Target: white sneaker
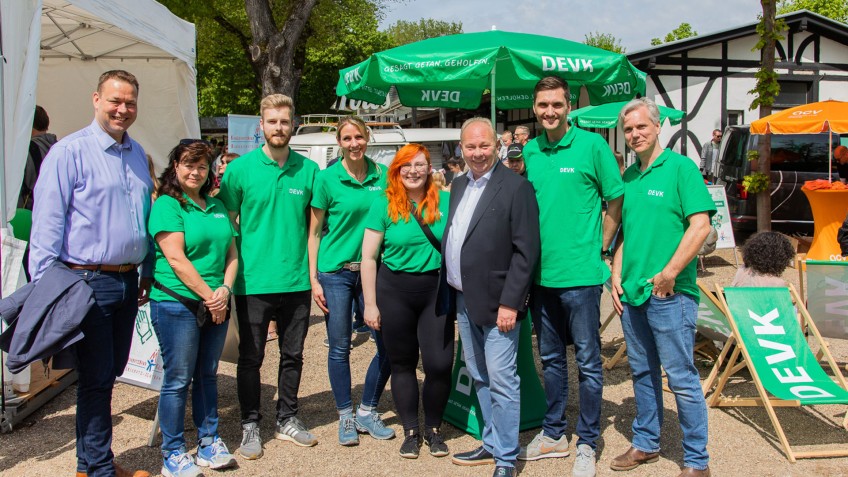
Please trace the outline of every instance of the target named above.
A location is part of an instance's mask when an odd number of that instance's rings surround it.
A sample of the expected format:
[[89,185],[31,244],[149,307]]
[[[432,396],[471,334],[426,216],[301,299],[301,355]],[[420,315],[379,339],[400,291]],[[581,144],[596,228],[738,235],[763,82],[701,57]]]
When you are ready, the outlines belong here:
[[544,431],[541,431],[527,446],[520,449],[517,459],[524,461],[532,461],[547,458],[552,458],[567,457],[569,454],[568,448],[569,444],[565,434],[558,439],[553,439],[544,435]]
[[591,447],[585,444],[579,444],[577,447],[575,460],[572,472],[573,477],[595,477],[595,461],[596,453]]

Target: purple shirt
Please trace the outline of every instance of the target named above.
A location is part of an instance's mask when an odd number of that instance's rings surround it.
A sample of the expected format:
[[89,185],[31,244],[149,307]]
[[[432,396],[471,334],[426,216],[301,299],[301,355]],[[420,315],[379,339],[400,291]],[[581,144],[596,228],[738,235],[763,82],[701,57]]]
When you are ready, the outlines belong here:
[[33,281],[38,279],[51,263],[58,260],[79,264],[99,264],[116,265],[143,262],[148,252],[148,245],[146,225],[151,206],[152,181],[149,175],[146,156],[142,147],[125,133],[122,143],[118,143],[94,121],[91,125],[62,139],[51,148],[42,165],[36,186],[30,247],[29,267]]

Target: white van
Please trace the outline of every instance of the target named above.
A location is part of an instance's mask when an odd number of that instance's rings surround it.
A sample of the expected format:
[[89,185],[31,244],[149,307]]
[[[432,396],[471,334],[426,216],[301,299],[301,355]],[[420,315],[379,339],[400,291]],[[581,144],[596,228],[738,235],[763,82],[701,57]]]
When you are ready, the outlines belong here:
[[[410,143],[420,143],[429,149],[432,166],[437,169],[442,168],[444,163],[451,155],[460,138],[460,128],[452,128],[401,129],[397,124],[391,124],[385,129],[377,129],[369,122],[370,138],[367,148],[366,155],[379,163],[390,165],[397,151],[403,146]],[[298,133],[292,137],[289,144],[292,149],[317,163],[323,170],[329,161],[340,156],[340,149],[336,140],[334,125],[328,125],[329,132],[299,133],[305,128],[299,128]],[[384,122],[379,126],[388,126]]]

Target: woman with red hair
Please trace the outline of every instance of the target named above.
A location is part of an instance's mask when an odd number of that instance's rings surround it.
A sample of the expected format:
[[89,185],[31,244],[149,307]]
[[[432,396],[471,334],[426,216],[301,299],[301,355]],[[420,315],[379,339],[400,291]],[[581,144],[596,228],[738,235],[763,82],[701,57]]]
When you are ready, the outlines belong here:
[[[388,170],[386,193],[373,202],[366,220],[362,251],[362,283],[365,306],[365,323],[381,332],[391,366],[391,389],[398,414],[402,422],[405,437],[400,449],[400,456],[413,459],[418,457],[421,444],[418,415],[419,393],[416,371],[420,351],[425,377],[422,390],[425,428],[424,439],[432,456],[442,457],[448,455],[448,449],[439,431],[442,416],[449,397],[454,344],[454,324],[444,316],[436,316],[435,307],[441,261],[440,244],[446,224],[449,202],[447,193],[440,190],[432,179],[430,158],[427,149],[419,144],[409,144],[399,150]],[[382,264],[377,269],[382,251]]]

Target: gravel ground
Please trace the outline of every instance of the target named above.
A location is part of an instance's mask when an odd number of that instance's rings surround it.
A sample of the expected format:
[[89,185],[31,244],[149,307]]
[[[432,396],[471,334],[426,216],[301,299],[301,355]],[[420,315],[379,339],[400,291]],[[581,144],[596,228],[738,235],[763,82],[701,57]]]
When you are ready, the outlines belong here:
[[[404,460],[397,453],[401,440],[379,441],[363,435],[359,447],[347,448],[337,445],[337,419],[326,373],[326,348],[321,344],[326,335],[322,319],[313,315],[306,346],[299,414],[321,441],[315,448],[301,448],[287,442],[273,440],[272,418],[261,423],[265,454],[259,461],[238,460],[239,468],[219,473],[228,476],[306,476],[443,475],[480,476],[491,475],[492,467],[463,468],[451,464],[449,458],[435,458],[424,452],[419,460]],[[761,408],[709,409],[711,467],[713,475],[802,476],[848,476],[848,458],[807,459],[791,465],[784,455],[765,411]],[[75,410],[75,385],[30,416],[10,434],[0,435],[0,476],[39,476],[72,475],[75,468],[74,416]],[[632,476],[677,475],[682,461],[681,437],[672,394],[665,393],[666,422],[663,431],[663,446],[660,461],[623,474],[609,470],[609,461],[628,448],[635,408],[627,364],[621,364],[605,374],[602,433],[599,443],[598,475],[625,475]],[[145,446],[157,403],[157,393],[124,384],[117,384],[113,397],[114,449],[118,461],[127,467],[146,469],[156,476],[161,466],[158,437],[154,448]],[[846,406],[818,406],[813,410],[777,409],[791,443],[800,446],[824,443],[845,448],[848,434],[840,425]],[[235,381],[235,365],[222,362],[219,381],[220,435],[234,452],[241,437]],[[708,283],[729,284],[735,271],[733,251],[723,249],[706,258],[708,271],[698,277]],[[357,339],[351,355],[355,403],[360,393],[366,364],[373,355],[373,345],[363,335]],[[278,351],[270,345],[263,370],[263,405],[266,416],[273,416]],[[544,476],[570,473],[573,457],[518,464],[521,476]],[[461,452],[477,447],[477,441],[446,423],[442,428],[452,452]],[[399,435],[402,431],[388,389],[380,406],[385,420]],[[848,361],[848,341],[831,340],[835,360],[843,367]],[[578,405],[575,384],[570,391],[568,410],[571,433]],[[615,319],[603,337],[605,342],[622,335],[619,321]],[[739,385],[731,389],[733,393],[746,394],[756,393],[752,385]],[[784,277],[798,286],[798,272],[790,267]],[[523,431],[520,443],[527,444],[539,430]],[[602,317],[612,310],[607,294],[602,301]],[[188,441],[194,441],[194,428],[187,429]],[[703,378],[710,370],[705,362],[700,370]],[[606,348],[604,356],[611,356],[615,350]],[[576,374],[571,369],[571,382],[576,384]]]

